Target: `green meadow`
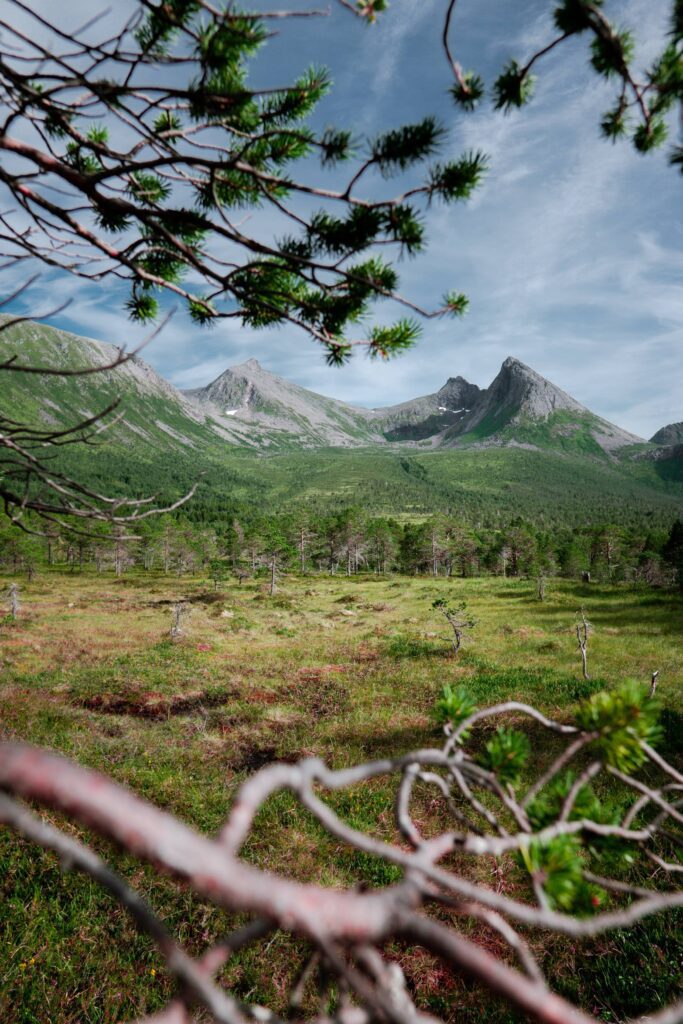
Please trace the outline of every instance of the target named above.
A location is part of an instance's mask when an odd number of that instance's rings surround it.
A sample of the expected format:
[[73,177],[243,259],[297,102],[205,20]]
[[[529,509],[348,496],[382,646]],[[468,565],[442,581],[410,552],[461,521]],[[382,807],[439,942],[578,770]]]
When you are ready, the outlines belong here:
[[[45,745],[102,771],[206,833],[217,832],[240,783],[265,763],[317,755],[334,767],[441,743],[432,709],[444,683],[464,685],[479,706],[512,699],[531,702],[549,714],[568,721],[580,700],[631,677],[646,681],[659,669],[663,733],[660,750],[679,766],[683,717],[683,597],[643,587],[548,580],[544,602],[537,600],[535,580],[492,578],[285,576],[272,598],[260,579],[215,588],[207,579],[132,573],[122,578],[51,570],[22,585],[22,608],[17,620],[3,619],[0,626],[0,737]],[[5,830],[0,835],[0,1015],[9,1024],[96,1024],[143,1016],[162,1006],[174,988],[152,943],[137,935],[126,914],[89,880],[62,870],[54,855],[37,850]],[[636,1015],[674,998],[682,980],[683,944],[679,918],[669,915],[585,944],[531,933],[527,936],[555,988],[607,1022]],[[344,846],[325,833],[289,795],[279,795],[263,808],[244,853],[245,858],[288,876],[333,885],[385,885],[398,878],[398,869]],[[148,899],[176,936],[196,952],[239,921],[95,839],[95,845]],[[514,1019],[507,1009],[421,952],[397,948],[389,952],[400,960],[421,1007],[460,1024],[485,1020],[502,1024]],[[285,995],[305,956],[305,945],[276,932],[262,945],[237,955],[222,976],[236,994],[286,1013]],[[396,839],[392,814],[393,788],[390,780],[381,779],[328,798],[345,821],[386,839]],[[476,623],[457,658],[452,655],[447,624],[431,604],[440,597],[465,602]],[[525,880],[513,861],[470,865],[477,878],[523,897]],[[584,680],[573,626],[582,607],[593,625],[588,652],[589,680]],[[533,727],[528,782],[553,742]],[[169,636],[173,604],[182,599],[191,610],[176,641]],[[417,810],[426,820],[435,813],[426,795]],[[502,954],[498,939],[484,932],[477,937]]]

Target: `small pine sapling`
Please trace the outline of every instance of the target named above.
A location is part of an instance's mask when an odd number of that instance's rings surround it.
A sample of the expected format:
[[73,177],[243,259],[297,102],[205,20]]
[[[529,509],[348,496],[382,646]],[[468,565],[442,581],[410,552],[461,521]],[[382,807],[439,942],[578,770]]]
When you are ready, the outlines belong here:
[[475,627],[476,621],[468,615],[466,602],[462,602],[456,605],[452,605],[443,597],[432,602],[432,608],[441,612],[449,624],[453,632],[452,643],[455,657],[457,656],[463,641],[471,629]]
[[214,585],[214,589],[218,590],[221,584],[225,582],[226,576],[226,563],[221,559],[212,559],[209,564],[209,575]]

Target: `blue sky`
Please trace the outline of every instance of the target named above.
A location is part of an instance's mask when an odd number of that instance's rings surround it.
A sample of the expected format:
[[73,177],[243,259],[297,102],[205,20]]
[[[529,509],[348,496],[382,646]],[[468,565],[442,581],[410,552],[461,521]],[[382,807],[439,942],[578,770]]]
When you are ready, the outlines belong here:
[[[626,142],[613,146],[602,139],[597,126],[614,93],[589,70],[585,39],[570,40],[541,64],[535,98],[525,110],[504,117],[485,103],[471,116],[455,111],[446,93],[452,78],[439,44],[445,0],[394,0],[389,13],[371,28],[335,9],[330,17],[289,23],[258,59],[251,79],[262,84],[281,84],[313,61],[330,67],[336,85],[317,115],[319,125],[336,124],[369,134],[436,112],[450,129],[443,157],[474,148],[489,153],[492,167],[484,187],[467,206],[435,207],[427,214],[429,247],[419,258],[401,263],[401,291],[425,306],[436,307],[447,288],[465,291],[472,302],[464,319],[425,322],[422,342],[411,352],[386,365],[358,357],[342,370],[327,368],[317,346],[293,328],[254,332],[228,320],[209,332],[194,327],[180,309],[144,358],[180,388],[207,384],[226,367],[253,356],[270,369],[306,387],[359,405],[387,405],[438,389],[448,377],[460,374],[481,386],[489,383],[508,354],[522,359],[599,414],[644,437],[670,421],[683,420],[683,262],[680,173],[667,165],[666,152],[641,157]],[[479,0],[457,6],[453,35],[454,48],[465,67],[479,70],[490,84],[509,56],[525,57],[552,38],[551,3],[544,0]],[[111,343],[132,345],[144,332],[128,322],[117,289],[46,275],[31,300],[31,312],[69,294],[74,300],[68,311],[50,322]],[[640,62],[649,60],[661,45],[666,30],[667,0],[607,0],[605,10],[622,25],[636,29]],[[93,7],[84,0],[71,0],[67,10],[74,18]],[[397,310],[381,308],[379,319],[393,319]],[[299,0],[299,9],[326,6]]]

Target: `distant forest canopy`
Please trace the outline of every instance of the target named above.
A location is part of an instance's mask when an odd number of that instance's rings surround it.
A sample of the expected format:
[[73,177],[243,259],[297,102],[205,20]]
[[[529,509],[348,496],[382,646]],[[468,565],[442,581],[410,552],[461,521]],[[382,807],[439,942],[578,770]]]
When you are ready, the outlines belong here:
[[176,500],[199,481],[195,496],[180,510],[184,518],[219,530],[235,517],[248,521],[260,512],[286,513],[303,506],[319,515],[354,505],[370,516],[417,520],[437,514],[452,515],[471,527],[501,528],[519,516],[547,529],[610,522],[646,531],[652,528],[668,529],[683,513],[683,459],[619,461],[513,447],[465,449],[436,452],[381,452],[370,450],[321,449],[263,455],[225,444],[219,453],[153,452],[149,459],[136,449],[104,445],[64,448],[51,463],[98,491],[141,498],[153,495],[159,507]]
[[56,527],[43,536],[29,535],[6,524],[0,528],[0,566],[4,572],[33,574],[46,566],[65,565],[72,571],[114,572],[118,577],[133,569],[184,575],[206,574],[217,588],[233,576],[244,579],[268,573],[272,581],[289,572],[307,573],[376,574],[395,573],[458,577],[492,574],[512,577],[558,575],[577,578],[588,572],[592,580],[641,583],[657,586],[683,586],[683,523],[678,519],[668,530],[659,528],[646,530],[607,523],[583,527],[546,530],[518,517],[502,528],[469,528],[456,517],[434,516],[421,522],[371,516],[352,506],[333,513],[317,515],[303,509],[285,515],[226,520],[218,529],[193,523],[184,516],[162,516],[137,524],[135,534],[106,523],[90,523],[88,535],[63,534]]

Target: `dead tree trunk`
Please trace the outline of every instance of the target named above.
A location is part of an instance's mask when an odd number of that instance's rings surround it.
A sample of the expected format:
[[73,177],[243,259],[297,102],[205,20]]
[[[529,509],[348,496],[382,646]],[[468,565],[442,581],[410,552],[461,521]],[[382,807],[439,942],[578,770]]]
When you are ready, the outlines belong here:
[[306,551],[307,545],[311,538],[311,534],[305,526],[301,526],[299,532],[299,544],[300,566],[301,575],[306,575]]
[[582,666],[583,676],[586,680],[590,679],[587,669],[587,648],[588,640],[591,630],[591,625],[586,618],[583,608],[580,613],[581,617],[581,621],[576,624],[576,632],[577,640],[582,660]]
[[7,595],[9,606],[9,612],[12,619],[16,621],[20,609],[19,588],[16,583],[11,583],[8,588]]
[[178,602],[173,606],[172,615],[172,623],[170,631],[171,638],[175,640],[183,636],[183,632],[182,623],[189,613],[188,607],[182,602]]

